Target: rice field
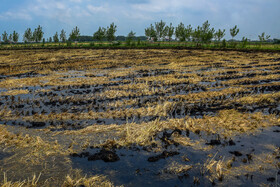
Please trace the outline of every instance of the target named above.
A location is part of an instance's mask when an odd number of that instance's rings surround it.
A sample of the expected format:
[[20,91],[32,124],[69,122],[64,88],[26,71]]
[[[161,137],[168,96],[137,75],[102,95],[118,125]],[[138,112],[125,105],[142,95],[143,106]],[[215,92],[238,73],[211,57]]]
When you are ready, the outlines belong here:
[[37,50],[0,50],[0,186],[155,186],[226,186],[230,185],[279,186],[280,168],[280,52],[252,52],[197,50],[153,49],[146,50],[134,49],[127,50],[91,49],[39,49]]

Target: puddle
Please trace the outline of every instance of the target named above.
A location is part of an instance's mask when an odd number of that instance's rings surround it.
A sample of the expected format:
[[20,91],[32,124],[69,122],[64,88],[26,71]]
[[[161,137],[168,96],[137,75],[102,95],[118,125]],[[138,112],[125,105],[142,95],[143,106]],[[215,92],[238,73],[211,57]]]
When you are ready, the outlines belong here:
[[[276,147],[280,147],[280,139],[279,132],[275,132],[280,129],[280,127],[272,127],[272,128],[265,130],[258,134],[249,136],[240,135],[229,141],[227,140],[222,140],[217,144],[209,144],[214,147],[208,151],[201,151],[195,150],[190,147],[174,146],[166,150],[166,152],[157,152],[149,151],[142,147],[131,147],[131,149],[124,148],[111,150],[110,153],[115,155],[119,159],[114,159],[110,162],[102,160],[96,160],[90,159],[100,153],[100,149],[96,148],[88,149],[81,153],[70,156],[74,166],[72,167],[81,169],[88,174],[103,174],[109,176],[112,181],[117,185],[134,186],[181,186],[193,184],[193,177],[197,175],[200,179],[200,185],[204,185],[208,186],[212,184],[205,176],[201,174],[201,167],[200,163],[205,163],[208,158],[207,155],[212,154],[218,156],[216,158],[224,157],[225,160],[235,157],[235,160],[232,164],[232,168],[242,166],[254,161],[254,157],[263,153],[272,151],[268,145],[273,145]],[[253,175],[255,177],[247,180],[247,176],[240,176],[232,180],[216,181],[217,184],[222,185],[237,184],[241,183],[243,185],[254,185],[265,181],[266,185],[271,183],[267,179],[274,176],[273,174],[278,172],[276,167],[275,170],[262,174],[258,172],[252,172],[248,171],[249,176]],[[172,173],[168,168],[173,163],[192,166],[192,168],[186,172],[182,173]],[[213,142],[213,138],[217,138],[214,136],[209,136],[203,135],[199,138],[206,138],[208,142]],[[198,135],[192,134],[190,138],[198,137]],[[187,157],[190,161],[184,161],[183,157]],[[165,157],[159,157],[159,155],[170,155]],[[150,158],[161,158],[155,160]]]

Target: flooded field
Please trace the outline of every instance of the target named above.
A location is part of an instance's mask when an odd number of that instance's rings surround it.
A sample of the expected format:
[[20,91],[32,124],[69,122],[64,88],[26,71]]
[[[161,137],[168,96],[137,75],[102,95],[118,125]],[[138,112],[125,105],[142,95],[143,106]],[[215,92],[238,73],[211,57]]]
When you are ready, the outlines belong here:
[[104,186],[209,186],[213,185],[224,186],[232,185],[267,186],[279,186],[280,166],[280,53],[221,51],[193,50],[77,50],[22,50],[0,51],[0,185],[22,185]]

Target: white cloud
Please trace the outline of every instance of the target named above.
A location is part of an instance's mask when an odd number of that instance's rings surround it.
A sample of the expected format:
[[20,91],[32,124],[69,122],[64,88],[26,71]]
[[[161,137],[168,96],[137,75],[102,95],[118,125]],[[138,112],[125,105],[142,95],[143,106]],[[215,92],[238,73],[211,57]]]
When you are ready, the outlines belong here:
[[25,11],[15,11],[17,12],[7,11],[9,12],[5,12],[1,14],[0,15],[0,19],[3,20],[32,20],[32,16],[28,13]]
[[84,0],[70,0],[70,2],[79,3],[80,3]]
[[104,6],[98,6],[88,5],[87,8],[91,13],[96,13],[105,12],[103,13],[109,12],[109,8]]
[[[277,9],[280,5],[279,0],[187,0],[105,0],[28,0],[24,6],[16,8],[12,7],[5,12],[0,12],[0,20],[10,21],[25,20],[33,20],[27,23],[44,23],[46,28],[67,27],[71,28],[76,25],[83,27],[84,31],[90,33],[99,26],[105,26],[114,21],[118,26],[118,30],[123,34],[133,30],[140,34],[144,32],[144,28],[150,24],[162,19],[168,23],[172,22],[174,26],[182,21],[185,25],[190,24],[194,27],[201,24],[208,19],[210,23],[215,28],[228,29],[237,24],[240,28],[240,36],[248,34],[255,35],[262,30],[272,35],[275,34],[279,38],[279,24],[277,24],[277,18],[280,14]],[[54,21],[58,25],[53,25]]]

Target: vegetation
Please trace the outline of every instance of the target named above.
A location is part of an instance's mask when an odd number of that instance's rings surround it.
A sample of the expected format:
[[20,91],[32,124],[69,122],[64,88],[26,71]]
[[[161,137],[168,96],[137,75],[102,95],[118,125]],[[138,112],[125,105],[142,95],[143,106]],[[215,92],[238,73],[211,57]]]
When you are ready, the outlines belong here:
[[117,26],[113,23],[112,22],[108,28],[107,26],[106,34],[107,40],[112,42],[113,41],[114,41],[116,36],[115,35],[115,34],[117,30]]
[[60,35],[60,41],[64,43],[65,43],[67,39],[66,36],[66,31],[65,33],[64,29],[62,29]]
[[[186,41],[186,39],[189,35],[190,38],[190,33],[192,32],[192,28],[189,26],[188,25],[189,30],[185,28],[184,24],[182,22],[176,27],[175,31],[175,35],[178,40],[179,38],[179,41],[184,42],[182,41]],[[189,31],[191,32],[188,32]]]
[[135,39],[135,35],[136,33],[132,31],[130,32],[129,32],[126,38],[126,43],[129,47],[130,46],[132,41]]
[[[162,19],[160,22],[156,22],[145,29],[145,36],[133,36],[138,42],[134,43],[133,47],[138,48],[200,48],[213,49],[222,48],[226,49],[228,48],[232,49],[253,50],[279,50],[280,48],[277,44],[280,42],[276,39],[267,42],[270,36],[263,33],[258,36],[260,41],[250,41],[248,38],[244,37],[240,41],[234,40],[239,32],[237,25],[230,29],[231,39],[229,43],[224,39],[226,31],[225,29],[220,29],[216,30],[210,26],[210,22],[206,21],[200,26],[194,28],[190,25],[185,26],[181,21],[175,28],[171,22],[168,26]],[[101,27],[91,36],[81,36],[79,28],[76,26],[69,35],[67,40],[65,30],[61,30],[60,35],[56,32],[54,36],[47,39],[47,43],[55,43],[52,45],[33,45],[34,42],[38,43],[42,41],[43,35],[44,33],[40,25],[32,32],[31,28],[27,28],[23,36],[23,41],[26,43],[33,43],[28,45],[22,45],[18,42],[19,36],[16,31],[9,35],[5,30],[2,35],[2,39],[4,44],[12,43],[17,44],[15,48],[21,47],[26,48],[31,47],[38,47],[49,48],[56,47],[58,48],[71,47],[74,40],[76,44],[75,47],[80,47],[84,48],[88,47],[93,48],[131,48],[131,40],[130,36],[116,36],[117,26],[112,22],[107,28]],[[13,46],[3,45],[0,48],[13,48]],[[99,45],[92,45],[96,40]],[[62,42],[57,46],[54,44]],[[76,45],[79,41],[80,45]],[[119,42],[112,42],[115,40]]]
[[239,27],[238,29],[236,24],[231,30],[230,28],[230,34],[232,37],[232,41],[233,39],[239,32]]
[[172,39],[173,34],[174,36],[174,26],[173,28],[172,23],[170,23],[170,25],[166,27],[168,39],[170,42]]
[[263,45],[261,44],[270,38],[270,35],[266,35],[265,37],[265,32],[264,32],[260,35],[258,35],[260,41],[260,45]]
[[148,40],[157,41],[158,39],[156,33],[156,31],[153,25],[151,23],[150,27],[145,29],[145,34],[148,39]]
[[80,35],[80,31],[78,27],[76,26],[72,31],[69,36],[69,40],[74,41],[78,40],[77,39]]
[[58,43],[59,41],[58,33],[56,32],[54,36],[53,35],[53,39],[54,43]]
[[2,35],[2,40],[5,42],[3,43],[8,43],[8,35],[6,31],[4,31],[4,33]]
[[104,28],[99,27],[99,29],[94,33],[93,38],[94,39],[95,39],[99,41],[103,41],[105,39],[106,35],[106,29]]

